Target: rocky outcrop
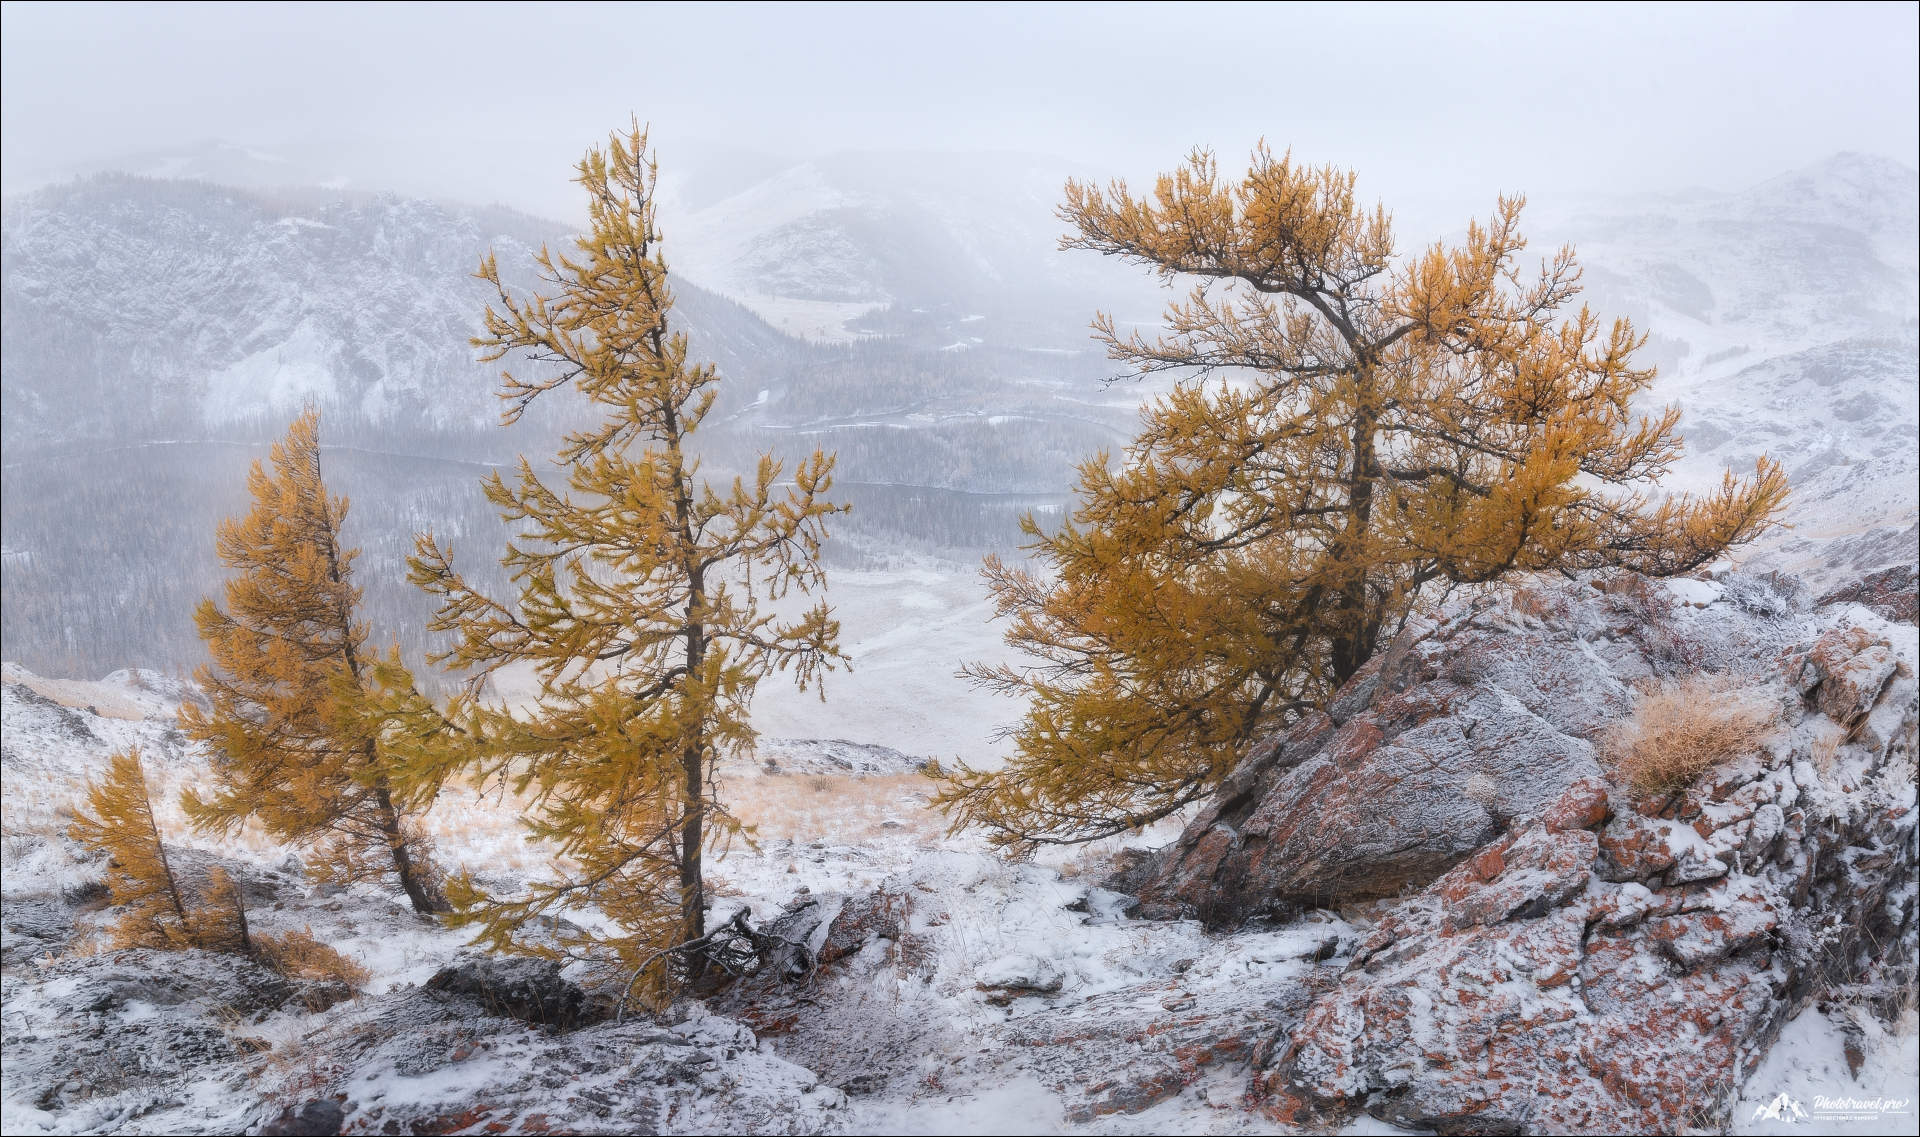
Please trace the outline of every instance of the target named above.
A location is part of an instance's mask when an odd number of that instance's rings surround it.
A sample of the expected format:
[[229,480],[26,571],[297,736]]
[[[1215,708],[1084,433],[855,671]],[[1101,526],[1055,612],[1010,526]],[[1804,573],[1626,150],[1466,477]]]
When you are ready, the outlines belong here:
[[261,1019],[287,1006],[301,1007],[299,986],[245,958],[197,951],[161,952],[139,949],[89,956],[71,956],[14,971],[4,977],[4,1000],[9,1015],[3,1050],[10,1095],[34,1109],[59,1115],[73,1133],[121,1127],[154,1111],[178,1104],[180,1087],[208,1075],[209,1070],[240,1062],[251,1052],[231,1029],[234,1024]]
[[301,987],[239,956],[142,950],[66,958],[4,975],[8,1111],[40,1132],[253,1132],[282,1134],[503,1132],[632,1133],[726,1132],[813,1133],[839,1130],[843,1096],[806,1070],[761,1052],[751,1030],[695,1006],[662,1018],[637,1016],[560,1031],[556,1019],[579,1018],[578,991],[546,960],[468,960],[442,970],[430,985],[361,998],[322,1015],[311,1014]]
[[[1454,607],[1412,624],[1327,710],[1256,751],[1178,841],[1136,872],[1142,912],[1238,923],[1309,904],[1345,904],[1412,886],[1421,890],[1380,915],[1339,981],[1271,1042],[1254,1087],[1280,1122],[1330,1124],[1361,1110],[1398,1125],[1447,1133],[1660,1132],[1725,1123],[1732,1101],[1789,1018],[1818,994],[1838,989],[1891,1011],[1911,988],[1920,938],[1914,774],[1916,699],[1911,637],[1854,609],[1807,613],[1757,594],[1752,580],[1671,587],[1631,577]],[[1731,673],[1747,689],[1778,697],[1781,717],[1765,746],[1715,767],[1681,793],[1644,795],[1608,781],[1592,747],[1609,721],[1631,707],[1631,683],[1702,669]]]
[[1696,787],[1668,820],[1639,817],[1616,796],[1612,822],[1569,831],[1540,821],[1479,851],[1380,920],[1337,988],[1320,998],[1278,1047],[1262,1083],[1274,1114],[1295,1122],[1361,1108],[1395,1124],[1447,1133],[1662,1132],[1724,1123],[1731,1103],[1788,1018],[1817,993],[1842,985],[1889,1011],[1913,985],[1917,865],[1911,734],[1892,754],[1850,745],[1825,773],[1815,767],[1803,730],[1767,760],[1739,764]]
[[[1914,623],[1920,616],[1920,568],[1913,564],[1900,564],[1869,573],[1829,591],[1819,598],[1819,604],[1860,603],[1889,621]],[[1907,548],[1910,554],[1912,535],[1909,531]]]
[[[1330,904],[1395,895],[1405,888],[1424,886],[1528,817],[1537,817],[1573,784],[1602,775],[1594,746],[1606,725],[1632,707],[1633,684],[1699,669],[1779,671],[1777,655],[1805,633],[1801,621],[1765,581],[1743,580],[1682,590],[1638,576],[1626,575],[1586,584],[1570,584],[1459,603],[1413,621],[1328,706],[1253,748],[1214,799],[1186,828],[1176,843],[1119,884],[1139,896],[1143,917],[1193,916],[1223,928]],[[1825,692],[1841,689],[1820,671],[1812,680]],[[1875,662],[1848,691],[1882,673]]]

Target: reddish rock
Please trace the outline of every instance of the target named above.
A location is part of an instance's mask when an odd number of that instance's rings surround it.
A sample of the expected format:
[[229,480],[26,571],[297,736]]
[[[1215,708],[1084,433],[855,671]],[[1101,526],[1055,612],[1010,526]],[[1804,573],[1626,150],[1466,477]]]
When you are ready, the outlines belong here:
[[[1861,808],[1841,808],[1821,828],[1772,819],[1801,791],[1784,775],[1748,765],[1712,808],[1752,809],[1751,816],[1713,834],[1768,832],[1766,846],[1792,845],[1792,855],[1780,855],[1709,883],[1673,883],[1703,844],[1685,824],[1622,814],[1602,834],[1534,825],[1489,845],[1380,919],[1336,988],[1316,998],[1297,1026],[1274,1044],[1260,1080],[1274,1117],[1335,1128],[1361,1108],[1395,1125],[1448,1133],[1666,1132],[1725,1125],[1727,1108],[1788,1017],[1824,984],[1859,983],[1861,991],[1907,991],[1920,941],[1920,916],[1908,899],[1917,864],[1914,810],[1867,808],[1876,791],[1827,783],[1821,792],[1853,796]],[[1647,876],[1654,886],[1591,879],[1609,869]]]
[[1068,1121],[1077,1124],[1115,1113],[1137,1113],[1179,1093],[1189,1081],[1190,1075],[1179,1068],[1168,1066],[1150,1066],[1142,1069],[1126,1071],[1121,1078],[1104,1081],[1089,1087],[1086,1092],[1090,1097],[1088,1101],[1068,1108]]
[[1549,831],[1558,832],[1596,828],[1605,822],[1609,815],[1609,796],[1607,783],[1602,778],[1590,777],[1575,781],[1547,811],[1542,820]]
[[1502,922],[1520,916],[1542,914],[1587,887],[1598,846],[1596,835],[1582,830],[1555,833],[1538,823],[1523,832],[1510,836],[1473,857],[1435,882],[1428,891],[1444,904],[1446,927],[1455,928]]
[[[1422,888],[1377,919],[1332,989],[1313,995],[1296,1020],[1253,1050],[1253,1089],[1276,1122],[1338,1130],[1363,1109],[1397,1125],[1446,1133],[1657,1132],[1716,1126],[1790,1014],[1833,984],[1904,998],[1920,951],[1920,906],[1911,902],[1920,815],[1874,771],[1911,760],[1919,687],[1898,675],[1888,645],[1858,628],[1829,631],[1807,646],[1808,623],[1736,603],[1680,610],[1644,580],[1614,577],[1606,589],[1540,588],[1504,609],[1483,599],[1415,624],[1296,738],[1264,742],[1176,842],[1138,867],[1143,912],[1227,924],[1300,906]],[[1808,698],[1767,746],[1719,765],[1684,792],[1638,802],[1603,779],[1587,742],[1628,705],[1627,684],[1710,665],[1724,674],[1779,668]],[[1853,731],[1845,761],[1821,767],[1809,748],[1834,729],[1800,720],[1812,712]]]
[[857,952],[877,939],[901,942],[912,909],[911,896],[898,893],[879,891],[847,899],[833,918],[815,957],[820,964],[829,964]]
[[1836,603],[1860,603],[1889,621],[1914,623],[1920,616],[1920,566],[1905,563],[1867,574],[1857,581],[1822,595],[1815,603],[1823,606]]
[[1580,647],[1573,631],[1545,628],[1533,617],[1469,608],[1445,621],[1412,625],[1333,699],[1329,707],[1256,746],[1171,847],[1115,884],[1140,896],[1140,914],[1150,918],[1198,917],[1212,926],[1233,926],[1255,916],[1278,916],[1303,908],[1388,895],[1432,881],[1516,822],[1548,813],[1576,784],[1582,787],[1554,817],[1559,827],[1584,828],[1604,821],[1607,797],[1589,738],[1631,703],[1606,661]]
[[1820,636],[1807,653],[1799,679],[1802,690],[1812,689],[1819,710],[1850,731],[1867,716],[1894,677],[1899,661],[1886,642],[1857,627],[1835,629]]

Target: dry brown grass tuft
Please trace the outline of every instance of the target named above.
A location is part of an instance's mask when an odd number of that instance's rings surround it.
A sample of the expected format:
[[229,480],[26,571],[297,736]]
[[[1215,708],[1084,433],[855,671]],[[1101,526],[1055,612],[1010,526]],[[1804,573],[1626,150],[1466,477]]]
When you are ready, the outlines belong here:
[[889,776],[848,776],[814,775],[804,777],[735,776],[724,779],[719,795],[735,818],[755,829],[755,840],[828,840],[838,843],[857,843],[892,834],[921,841],[937,841],[947,828],[944,816],[925,807],[928,779],[916,774]]
[[1844,738],[1844,731],[1837,728],[1821,734],[1813,741],[1810,748],[1810,755],[1818,772],[1823,778],[1830,775],[1839,753],[1839,748]]
[[1710,767],[1753,750],[1770,731],[1778,710],[1759,692],[1737,690],[1726,677],[1697,675],[1642,691],[1631,716],[1615,725],[1607,734],[1603,749],[1618,774],[1643,793],[1669,793],[1686,787]]
[[370,979],[370,973],[364,966],[345,956],[329,945],[316,939],[308,929],[280,934],[257,934],[252,937],[254,948],[263,965],[288,978],[340,982],[355,990],[362,988]]

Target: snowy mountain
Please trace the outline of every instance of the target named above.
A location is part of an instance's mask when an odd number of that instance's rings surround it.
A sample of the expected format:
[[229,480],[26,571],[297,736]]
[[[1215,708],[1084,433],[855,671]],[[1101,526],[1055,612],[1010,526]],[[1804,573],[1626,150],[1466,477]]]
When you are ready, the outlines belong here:
[[1748,470],[1763,451],[1783,463],[1796,485],[1805,485],[1833,466],[1853,466],[1856,482],[1906,486],[1903,494],[1868,492],[1838,503],[1822,495],[1816,521],[1830,531],[1914,519],[1920,358],[1915,325],[1920,312],[1920,173],[1887,159],[1845,153],[1734,195],[1685,199],[1646,197],[1542,204],[1529,220],[1539,250],[1570,239],[1586,267],[1587,298],[1599,311],[1630,317],[1651,336],[1646,354],[1662,368],[1652,402],[1680,404],[1690,453],[1671,484],[1694,489],[1717,480],[1722,469]]
[[[534,249],[565,232],[559,225],[503,210],[459,212],[424,199],[377,195],[348,199],[316,190],[255,194],[210,184],[102,175],[9,201],[4,217],[4,441],[11,457],[105,444],[275,429],[306,400],[316,400],[341,429],[386,435],[442,437],[488,433],[498,421],[497,367],[479,365],[469,344],[489,292],[471,273],[488,248],[494,250],[511,284],[526,286]],[[682,310],[725,363],[740,364],[735,340],[763,359],[781,338],[738,309],[690,287],[683,289]]]
[[669,248],[683,273],[779,322],[785,301],[839,306],[849,316],[885,303],[917,308],[947,305],[1001,317],[1040,314],[1050,327],[1027,329],[1031,347],[1047,339],[1079,347],[1093,308],[1119,306],[1124,317],[1152,316],[1159,306],[1144,275],[1100,258],[1058,251],[1063,224],[1054,214],[1069,178],[1097,179],[1098,173],[1043,154],[844,153],[788,165],[717,200],[708,200],[729,179],[701,178],[701,164],[724,162],[729,173],[758,172],[738,155],[696,151],[686,181],[665,185]]
[[[414,532],[425,528],[495,550],[504,534],[478,489],[479,475],[521,453],[544,455],[582,407],[567,393],[547,400],[511,431],[497,428],[497,368],[476,364],[470,343],[488,293],[470,272],[491,248],[511,285],[527,288],[534,247],[565,236],[564,226],[503,210],[477,210],[391,195],[352,195],[317,187],[263,191],[109,174],[47,188],[6,202],[0,287],[6,543],[5,652],[48,673],[94,675],[128,663],[171,668],[199,655],[187,613],[222,577],[212,557],[213,525],[243,506],[244,471],[306,399],[323,407],[330,482],[355,501],[349,537],[363,546],[373,620],[416,648],[427,611],[400,569]],[[1059,511],[1075,460],[1124,439],[1132,404],[1101,391],[1105,365],[1088,353],[1033,351],[987,342],[1006,322],[963,310],[874,312],[887,333],[838,344],[810,344],[676,274],[676,321],[723,373],[722,400],[701,440],[714,474],[750,468],[761,451],[839,451],[840,494],[859,505],[830,552],[840,563],[916,549],[963,561],[1018,543],[1017,515],[1028,506]]]
[[[520,453],[543,454],[578,406],[559,399],[510,432],[496,429],[495,370],[475,363],[470,345],[486,290],[468,274],[488,247],[520,287],[537,244],[563,237],[567,226],[512,212],[328,188],[334,166],[217,146],[142,159],[149,173],[222,172],[260,187],[282,177],[309,185],[267,190],[107,174],[43,188],[5,203],[0,260],[0,439],[6,448],[6,653],[44,672],[94,674],[129,665],[173,666],[198,652],[184,612],[220,578],[211,558],[212,523],[238,506],[245,466],[305,398],[324,406],[336,486],[353,496],[369,578],[394,577],[414,530],[424,527],[496,548],[500,527],[476,490],[477,474]],[[1077,460],[1124,443],[1146,385],[1102,385],[1115,369],[1085,337],[1094,310],[1150,316],[1165,299],[1146,274],[1088,254],[1060,254],[1054,207],[1073,164],[1032,155],[842,154],[807,162],[722,147],[681,144],[663,154],[663,242],[678,281],[678,317],[728,382],[702,444],[714,472],[743,469],[761,452],[837,451],[839,490],[857,506],[828,555],[844,568],[912,552],[966,566],[983,550],[1015,547],[1022,510],[1060,517]],[[1888,160],[1843,155],[1738,193],[1534,200],[1527,222],[1538,252],[1575,242],[1595,307],[1632,318],[1651,334],[1645,357],[1662,368],[1651,403],[1679,402],[1691,448],[1668,488],[1698,488],[1768,452],[1792,473],[1797,540],[1914,523],[1916,501],[1917,173]],[[377,622],[414,644],[425,612],[404,584],[370,589]]]
[[[498,428],[497,368],[477,364],[470,343],[488,294],[469,274],[491,247],[511,283],[525,286],[534,246],[565,233],[561,226],[501,210],[467,210],[388,195],[349,197],[319,189],[254,193],[203,183],[105,175],[41,190],[5,204],[0,292],[0,429],[5,443],[5,653],[58,674],[98,674],[127,662],[169,668],[198,658],[190,607],[222,579],[212,549],[213,525],[244,506],[245,468],[309,398],[323,408],[329,484],[354,500],[348,536],[367,550],[361,565],[370,610],[382,631],[418,648],[426,612],[401,569],[414,532],[425,528],[493,550],[505,535],[479,490],[479,476],[519,453],[545,454],[579,404],[563,395],[511,432]],[[686,284],[676,313],[702,353],[747,383],[805,345],[775,332],[745,309]],[[491,556],[474,567],[490,577]]]

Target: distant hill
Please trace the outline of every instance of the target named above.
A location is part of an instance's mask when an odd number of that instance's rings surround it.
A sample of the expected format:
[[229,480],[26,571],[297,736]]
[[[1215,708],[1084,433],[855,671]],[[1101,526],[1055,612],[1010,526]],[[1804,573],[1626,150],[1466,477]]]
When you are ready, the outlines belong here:
[[[530,289],[533,249],[566,238],[565,226],[501,209],[474,209],[387,194],[351,194],[312,186],[252,191],[203,182],[100,174],[7,200],[0,227],[5,263],[0,287],[0,427],[5,453],[4,655],[45,674],[93,676],[126,664],[177,668],[200,657],[188,612],[221,578],[212,556],[213,525],[242,505],[245,468],[309,398],[323,407],[330,481],[355,501],[349,532],[368,551],[361,567],[377,639],[395,635],[412,651],[424,647],[425,599],[404,582],[402,562],[417,529],[460,539],[476,576],[488,579],[506,533],[477,489],[481,474],[524,453],[543,458],[583,409],[570,393],[547,398],[510,431],[498,427],[497,367],[477,364],[470,344],[488,293],[470,274],[491,247],[512,287]],[[843,564],[913,549],[965,561],[1018,543],[1017,514],[1029,506],[1058,509],[1077,459],[1123,439],[1130,410],[1101,396],[1106,365],[1089,353],[1026,351],[951,332],[987,322],[950,311],[881,310],[836,343],[810,343],[676,274],[676,322],[723,374],[722,399],[699,440],[715,475],[750,469],[760,452],[839,451],[841,496],[859,506],[829,553]]]

